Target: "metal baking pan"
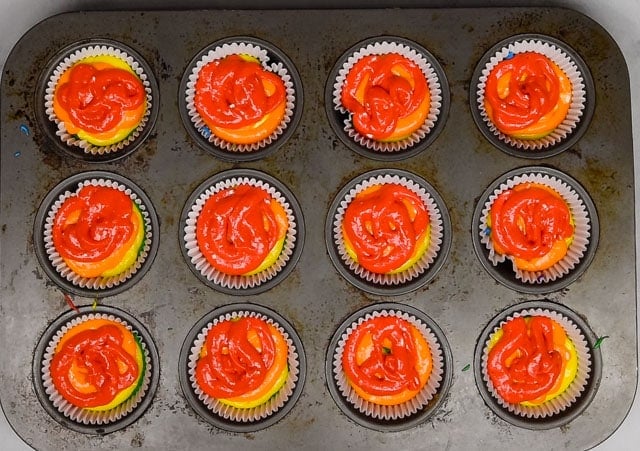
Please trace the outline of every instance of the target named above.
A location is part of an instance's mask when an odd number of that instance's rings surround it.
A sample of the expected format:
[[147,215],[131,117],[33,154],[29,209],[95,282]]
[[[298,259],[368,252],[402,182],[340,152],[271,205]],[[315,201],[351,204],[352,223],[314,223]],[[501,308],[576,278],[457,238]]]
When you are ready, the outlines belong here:
[[[637,376],[633,158],[628,70],[618,46],[601,26],[577,12],[558,8],[492,8],[484,9],[388,9],[248,11],[223,10],[104,12],[69,13],[49,18],[28,31],[15,46],[6,63],[0,90],[0,213],[2,352],[0,399],[7,418],[19,436],[35,449],[98,448],[204,449],[323,448],[380,448],[392,443],[399,448],[464,448],[479,443],[494,449],[537,449],[590,448],[606,439],[623,421],[633,401]],[[157,391],[145,413],[128,427],[103,435],[80,434],[58,423],[39,403],[31,376],[34,348],[49,325],[69,309],[62,292],[39,265],[33,238],[34,223],[40,202],[62,180],[88,170],[110,171],[124,176],[145,190],[158,216],[160,237],[157,255],[148,271],[131,289],[99,299],[99,303],[124,310],[144,324],[158,349],[160,373]],[[304,345],[307,367],[305,386],[295,405],[279,422],[257,432],[235,433],[216,428],[192,410],[179,385],[179,353],[186,336],[198,320],[217,307],[238,302],[249,302],[269,307],[291,323]],[[566,426],[534,431],[505,421],[487,406],[476,385],[473,368],[475,346],[487,324],[500,312],[519,302],[543,300],[567,307],[578,314],[601,341],[601,379],[591,403]],[[331,337],[344,320],[361,308],[379,302],[396,302],[421,310],[439,326],[450,345],[452,380],[444,400],[426,421],[398,432],[378,431],[351,420],[334,402],[325,379],[325,360]],[[599,220],[599,240],[592,260],[582,275],[563,288],[543,294],[521,292],[496,281],[477,259],[472,242],[472,213],[483,191],[503,173],[533,164],[561,171],[579,182],[593,200]],[[364,172],[387,168],[406,170],[423,177],[441,195],[451,220],[451,246],[445,262],[431,281],[413,291],[397,295],[370,294],[349,283],[332,264],[324,238],[324,226],[331,203],[344,185]],[[248,297],[220,292],[202,283],[187,266],[180,249],[180,214],[190,194],[207,178],[232,167],[260,170],[278,179],[296,196],[304,216],[305,240],[300,258],[292,272],[272,289]],[[593,77],[595,101],[593,115],[582,137],[561,153],[536,160],[507,154],[487,140],[474,121],[470,110],[471,80],[477,64],[488,49],[508,37],[523,33],[547,34],[567,44],[581,56]],[[225,161],[201,148],[186,130],[179,111],[180,81],[192,58],[216,40],[238,35],[253,36],[273,44],[293,62],[301,78],[305,103],[299,123],[287,142],[263,159],[238,163]],[[335,135],[324,106],[325,87],[332,67],[345,51],[358,42],[379,35],[396,36],[418,42],[441,64],[449,86],[450,108],[437,138],[418,154],[393,162],[378,161],[355,152]],[[115,39],[135,50],[148,62],[159,86],[159,111],[152,132],[137,149],[118,161],[89,162],[60,151],[43,128],[35,97],[43,68],[64,47],[87,38]],[[91,305],[94,299],[75,296],[75,303]]]

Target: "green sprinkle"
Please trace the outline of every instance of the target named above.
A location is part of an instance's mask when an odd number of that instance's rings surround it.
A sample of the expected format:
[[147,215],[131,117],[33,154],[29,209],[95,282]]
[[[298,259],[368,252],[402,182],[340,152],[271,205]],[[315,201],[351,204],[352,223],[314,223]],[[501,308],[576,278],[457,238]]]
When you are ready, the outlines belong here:
[[466,365],[462,368],[463,373],[464,372],[468,371],[471,367],[471,364],[468,364]]
[[383,345],[382,350],[383,354],[386,355],[390,355],[391,353],[391,349],[387,347],[384,347]]
[[598,349],[600,348],[603,341],[607,338],[609,338],[609,336],[605,335],[598,338],[593,346],[593,349]]

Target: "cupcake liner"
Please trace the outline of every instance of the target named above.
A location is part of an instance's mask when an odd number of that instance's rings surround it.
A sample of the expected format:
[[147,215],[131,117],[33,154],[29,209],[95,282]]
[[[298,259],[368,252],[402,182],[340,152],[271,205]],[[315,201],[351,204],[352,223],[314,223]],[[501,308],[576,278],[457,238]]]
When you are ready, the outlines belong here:
[[[591,352],[584,334],[580,329],[571,319],[556,311],[544,308],[529,308],[521,311],[517,311],[503,319],[488,336],[482,353],[481,362],[482,379],[490,393],[502,407],[512,414],[527,418],[545,418],[554,416],[565,410],[575,403],[585,390],[590,377],[592,366]],[[535,406],[529,406],[516,403],[509,403],[502,399],[495,390],[487,372],[488,347],[491,337],[507,322],[515,318],[528,316],[544,316],[552,319],[561,325],[574,345],[576,350],[578,361],[578,370],[574,379],[565,391],[552,399]]]
[[[286,404],[293,394],[299,379],[300,369],[298,352],[292,339],[284,328],[271,318],[258,312],[246,310],[244,311],[233,311],[216,317],[200,330],[191,346],[187,362],[187,372],[191,387],[197,397],[212,413],[232,422],[247,423],[260,421],[274,414]],[[243,317],[250,317],[262,319],[275,326],[284,337],[288,347],[288,359],[289,373],[286,381],[282,388],[265,403],[252,408],[243,409],[225,404],[203,392],[195,379],[195,371],[200,352],[205,343],[208,332],[218,323]]]
[[[390,38],[370,43],[357,50],[347,58],[338,71],[333,87],[332,95],[333,99],[333,108],[346,116],[344,120],[344,131],[348,137],[364,148],[377,152],[388,153],[399,152],[414,146],[423,140],[433,129],[441,114],[441,108],[443,104],[443,97],[442,82],[433,66],[436,63],[431,61],[427,54],[418,50],[417,46],[413,47],[409,41]],[[353,127],[350,112],[341,105],[341,92],[348,73],[357,62],[364,57],[371,55],[381,55],[390,53],[400,54],[415,63],[423,73],[428,83],[430,95],[430,109],[424,124],[408,137],[399,141],[387,142],[378,141],[361,134]]]
[[[350,325],[341,336],[332,357],[334,378],[341,395],[361,413],[372,418],[382,420],[396,420],[406,418],[415,414],[425,407],[434,397],[440,387],[443,376],[445,363],[442,349],[435,335],[427,325],[413,315],[401,311],[384,309],[365,314]],[[431,351],[433,362],[432,372],[425,385],[414,398],[401,404],[393,405],[379,405],[361,398],[349,384],[342,368],[342,358],[346,342],[351,333],[360,325],[373,318],[391,316],[401,318],[409,322],[419,330],[426,340]]]
[[[105,425],[119,421],[136,409],[147,394],[151,383],[153,365],[147,343],[128,322],[112,314],[102,313],[88,313],[71,319],[59,329],[55,333],[46,346],[41,362],[41,379],[44,391],[55,409],[66,418],[82,425]],[[58,392],[53,383],[50,372],[50,366],[56,347],[66,332],[71,328],[92,319],[105,319],[117,322],[127,327],[139,340],[146,364],[142,383],[138,390],[126,401],[112,409],[105,411],[94,411],[75,406],[62,397]]]
[[[525,151],[540,151],[556,145],[573,133],[582,117],[587,103],[587,94],[585,80],[585,76],[570,54],[558,44],[547,40],[543,37],[536,38],[517,40],[504,46],[486,61],[479,77],[476,89],[477,96],[476,103],[480,117],[490,131],[498,140],[511,147]],[[523,53],[525,52],[534,52],[544,55],[557,64],[570,80],[572,85],[572,99],[567,115],[554,131],[542,138],[529,140],[511,137],[499,131],[489,118],[484,106],[484,92],[489,74],[497,64],[515,54]]]
[[[55,134],[65,145],[81,148],[85,153],[94,156],[105,156],[112,153],[120,152],[142,138],[143,132],[151,121],[152,108],[155,100],[150,75],[146,73],[143,65],[124,49],[119,47],[115,44],[92,45],[79,48],[63,58],[57,65],[48,79],[44,93],[44,103],[45,113],[49,120],[57,125]],[[75,64],[86,58],[101,55],[106,55],[115,57],[124,61],[131,67],[143,84],[146,94],[147,108],[137,127],[123,140],[107,146],[97,146],[69,133],[64,124],[56,115],[53,108],[53,100],[56,87],[60,78],[64,72]]]
[[[482,210],[479,227],[480,243],[485,246],[489,253],[488,258],[492,265],[496,266],[508,259],[512,261],[513,270],[517,279],[529,284],[544,284],[560,278],[572,271],[586,254],[591,234],[591,219],[583,201],[574,188],[559,178],[548,174],[532,172],[519,175],[509,178],[499,185],[489,197]],[[537,183],[553,188],[562,197],[569,207],[574,223],[574,238],[564,258],[546,270],[540,271],[525,271],[517,268],[514,257],[497,253],[493,246],[490,228],[487,224],[492,205],[499,195],[517,185],[528,182]]]
[[[369,283],[380,285],[388,285],[395,286],[406,283],[424,274],[435,260],[440,251],[444,236],[444,226],[441,212],[435,200],[425,188],[418,183],[405,176],[392,174],[385,174],[370,177],[355,185],[346,195],[340,203],[332,220],[333,237],[338,254],[346,266],[358,277]],[[372,272],[366,269],[353,260],[346,250],[342,230],[342,225],[345,212],[348,206],[358,194],[371,186],[381,184],[396,184],[406,187],[418,195],[422,200],[429,214],[430,228],[430,240],[428,248],[423,255],[413,266],[402,272],[393,274],[381,274]]]
[[[184,226],[183,242],[187,257],[196,270],[216,286],[233,290],[242,290],[257,287],[273,279],[292,261],[298,235],[298,228],[297,219],[290,201],[274,186],[267,181],[247,176],[231,176],[228,178],[224,178],[203,191],[190,206]],[[258,187],[269,193],[271,197],[281,204],[287,215],[289,226],[282,251],[274,264],[259,273],[247,276],[226,274],[212,267],[202,253],[197,242],[196,232],[197,220],[207,200],[213,195],[221,191],[240,185],[249,185]]]
[[[123,184],[109,178],[93,178],[83,180],[78,183],[77,188],[74,192],[66,191],[59,195],[45,215],[43,229],[44,233],[43,244],[46,257],[57,275],[77,287],[90,290],[102,290],[114,288],[130,279],[136,274],[151,255],[154,230],[152,226],[152,219],[148,208],[137,193]],[[78,194],[83,187],[92,185],[113,188],[123,192],[135,202],[142,216],[145,229],[145,235],[142,246],[134,264],[123,272],[114,276],[89,278],[78,275],[69,268],[54,246],[52,234],[55,217],[59,209],[67,199]]]
[[[279,61],[271,61],[270,53],[258,43],[236,41],[238,42],[227,42],[211,49],[196,62],[188,76],[184,98],[187,114],[192,125],[203,138],[214,145],[225,151],[243,153],[252,152],[262,149],[276,141],[292,123],[297,99],[299,95],[296,91],[294,83],[294,77],[289,68]],[[286,106],[284,118],[278,127],[266,138],[257,142],[248,144],[238,144],[227,141],[217,136],[212,132],[198,113],[194,104],[195,86],[200,70],[210,62],[236,54],[245,54],[257,58],[265,70],[277,74],[284,82],[286,93]]]

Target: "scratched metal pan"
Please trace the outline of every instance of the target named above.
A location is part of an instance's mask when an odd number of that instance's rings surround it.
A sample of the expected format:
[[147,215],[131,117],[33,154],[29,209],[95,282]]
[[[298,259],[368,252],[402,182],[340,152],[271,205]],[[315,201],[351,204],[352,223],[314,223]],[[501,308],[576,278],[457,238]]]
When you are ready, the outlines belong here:
[[[497,451],[522,447],[537,451],[566,446],[588,450],[605,440],[624,420],[632,404],[637,376],[637,357],[633,151],[629,78],[622,53],[606,30],[582,14],[564,8],[507,8],[135,11],[74,12],[48,18],[24,34],[7,58],[0,86],[0,287],[4,322],[0,330],[1,392],[2,409],[18,435],[36,449],[93,448],[218,448],[227,450],[309,448],[375,448],[386,442],[407,450],[423,447],[463,449],[480,442]],[[34,350],[49,324],[69,309],[60,288],[41,265],[33,226],[41,204],[58,183],[90,169],[115,173],[133,182],[147,195],[158,217],[158,249],[152,265],[135,284],[106,296],[94,293],[71,294],[128,312],[149,331],[162,362],[158,388],[146,412],[128,426],[97,438],[59,424],[43,407],[34,391],[32,369]],[[474,249],[474,209],[494,181],[517,168],[533,164],[534,159],[508,154],[489,141],[473,119],[470,98],[473,73],[482,57],[495,43],[532,31],[564,42],[583,59],[594,82],[593,115],[577,140],[561,152],[534,162],[568,175],[584,188],[596,209],[600,228],[597,247],[587,268],[570,283],[540,294],[505,285],[493,276]],[[599,337],[610,336],[601,344],[602,372],[597,392],[589,404],[566,425],[536,431],[514,424],[493,411],[480,393],[471,367],[478,338],[491,319],[514,304],[542,299],[570,309]],[[306,381],[299,397],[286,415],[267,427],[251,432],[234,432],[215,425],[193,409],[180,384],[180,348],[191,329],[207,312],[242,301],[263,306],[286,318],[300,337],[307,363]],[[331,395],[325,368],[331,338],[346,318],[378,302],[419,309],[441,329],[452,351],[451,383],[440,403],[410,427],[392,431],[360,424],[345,413]],[[426,181],[442,199],[450,220],[450,248],[434,278],[401,293],[371,292],[353,285],[334,264],[324,235],[333,200],[350,181],[367,172],[391,169],[409,172]],[[297,200],[305,227],[304,246],[289,274],[262,292],[234,294],[210,286],[190,268],[183,254],[182,210],[204,180],[229,170],[260,171],[281,182]],[[299,74],[304,98],[297,127],[278,149],[253,161],[229,161],[204,149],[185,127],[179,103],[182,77],[195,55],[214,42],[236,36],[254,37],[272,44],[291,60]],[[383,35],[404,38],[428,50],[441,66],[450,91],[450,109],[436,138],[422,151],[392,162],[358,153],[339,137],[326,111],[325,90],[335,63],[355,44]],[[117,41],[135,50],[147,63],[158,84],[158,114],[153,129],[136,150],[115,161],[92,162],[70,156],[47,131],[36,96],[43,73],[63,48],[97,37]]]

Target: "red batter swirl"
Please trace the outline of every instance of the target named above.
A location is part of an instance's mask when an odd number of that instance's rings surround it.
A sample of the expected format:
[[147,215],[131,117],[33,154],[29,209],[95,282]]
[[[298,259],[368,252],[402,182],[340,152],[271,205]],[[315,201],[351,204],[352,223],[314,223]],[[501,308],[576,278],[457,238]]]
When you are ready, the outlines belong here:
[[[286,93],[283,81],[279,76],[266,70],[257,62],[247,60],[238,55],[231,55],[224,58],[213,61],[204,66],[200,71],[196,82],[194,102],[197,111],[206,123],[217,127],[234,128],[240,128],[255,123],[272,111],[285,100]],[[264,82],[268,82],[273,92],[267,92]]]
[[55,94],[57,101],[68,113],[74,125],[83,130],[93,133],[98,133],[111,130],[119,125],[123,117],[125,110],[133,110],[141,106],[146,100],[146,94],[142,82],[132,73],[126,70],[117,68],[97,69],[89,64],[79,63],[72,67],[69,81],[56,88]]
[[[198,360],[195,372],[198,385],[210,396],[217,398],[228,398],[235,397],[256,389],[262,384],[275,359],[276,346],[267,323],[261,319],[250,317],[244,317],[239,319],[220,322],[211,328],[207,335],[205,344],[206,354]],[[257,335],[260,351],[248,339],[250,329]]]
[[345,212],[343,223],[343,229],[358,258],[358,263],[368,270],[377,273],[387,273],[401,266],[412,256],[418,238],[429,226],[429,216],[422,200],[415,192],[401,185],[393,184],[383,184],[377,189],[361,193],[350,203]]
[[238,275],[248,273],[259,266],[277,242],[279,233],[277,219],[271,207],[272,199],[268,192],[258,187],[249,185],[239,185],[233,188],[223,190],[211,196],[206,202],[197,220],[196,235],[200,250],[212,267],[227,274]]
[[135,226],[132,221],[133,208],[131,198],[121,191],[110,187],[89,185],[82,188],[77,194],[65,200],[56,214],[52,232],[54,245],[57,251],[62,257],[80,262],[97,262],[103,260],[128,242],[134,231]]
[[500,194],[491,207],[491,235],[496,251],[527,260],[544,256],[549,252],[556,241],[570,238],[574,232],[574,228],[571,222],[571,215],[568,205],[558,194],[547,188],[543,188],[534,184],[526,183],[517,186]]
[[[558,102],[560,91],[560,82],[558,76],[554,70],[553,64],[546,56],[533,52],[517,53],[512,58],[504,60],[497,64],[490,73],[486,82],[485,99],[490,104],[492,111],[492,120],[500,130],[506,133],[515,132],[523,129],[535,123],[554,108]],[[501,97],[504,93],[504,89],[499,89],[499,80],[505,76],[510,77],[506,96]]]
[[394,132],[399,119],[410,115],[418,109],[423,101],[429,95],[428,86],[424,75],[418,66],[410,60],[398,54],[371,55],[361,58],[350,70],[345,81],[341,96],[341,101],[344,107],[352,113],[354,127],[361,133],[372,138],[381,140],[388,137]]
[[[416,368],[418,357],[410,324],[400,318],[390,316],[373,318],[360,325],[349,335],[343,352],[342,363],[346,376],[358,386],[371,395],[394,395],[406,390],[417,390],[421,388],[420,377]],[[357,363],[357,350],[366,334],[371,334],[373,348],[369,357],[360,364]]]
[[563,363],[562,355],[554,349],[552,322],[549,318],[540,316],[530,317],[528,325],[524,318],[519,317],[507,322],[502,328],[504,334],[489,352],[487,364],[488,374],[497,393],[506,401],[510,403],[517,403],[533,400],[545,394],[553,387],[561,372]]
[[[50,368],[51,376],[57,390],[67,401],[76,406],[86,408],[103,406],[109,404],[120,392],[133,384],[138,376],[138,365],[134,357],[123,349],[123,334],[117,326],[111,325],[106,325],[97,329],[85,330],[68,339],[54,355]],[[71,379],[75,373],[82,373],[87,384],[93,386],[94,390],[84,393],[75,388],[74,383]]]

